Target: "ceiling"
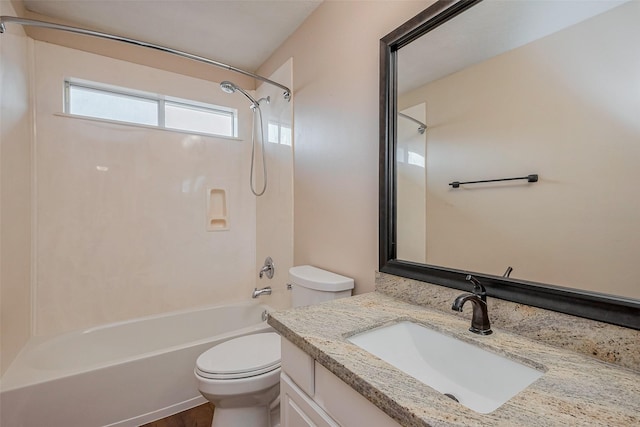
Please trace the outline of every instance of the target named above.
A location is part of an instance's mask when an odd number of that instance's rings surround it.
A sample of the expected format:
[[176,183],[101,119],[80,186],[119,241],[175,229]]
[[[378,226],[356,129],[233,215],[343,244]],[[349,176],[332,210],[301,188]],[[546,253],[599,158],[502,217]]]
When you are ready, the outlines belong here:
[[24,0],[24,6],[29,11],[64,20],[72,25],[110,33],[172,48],[212,59],[254,73],[320,4],[323,0]]
[[399,76],[398,81],[398,93],[402,94],[443,77],[576,24],[605,12],[630,0],[595,1],[591,0],[554,1],[511,1],[487,0],[458,15],[453,19],[399,50],[398,61]]

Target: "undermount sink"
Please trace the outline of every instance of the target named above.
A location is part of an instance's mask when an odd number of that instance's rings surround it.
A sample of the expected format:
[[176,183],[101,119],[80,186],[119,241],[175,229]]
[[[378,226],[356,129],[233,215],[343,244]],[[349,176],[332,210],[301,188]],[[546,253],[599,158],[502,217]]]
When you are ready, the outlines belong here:
[[477,412],[485,414],[492,412],[543,375],[540,371],[454,338],[409,321],[403,321],[367,331],[347,338],[351,342],[429,386]]

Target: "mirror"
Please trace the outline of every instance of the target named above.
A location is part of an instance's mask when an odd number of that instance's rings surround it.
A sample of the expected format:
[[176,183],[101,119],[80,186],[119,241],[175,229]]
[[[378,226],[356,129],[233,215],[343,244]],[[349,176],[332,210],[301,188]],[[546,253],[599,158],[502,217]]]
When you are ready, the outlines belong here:
[[[482,280],[491,296],[640,329],[640,287],[633,266],[640,249],[640,201],[634,194],[640,156],[640,54],[634,41],[640,39],[640,3],[632,1],[606,1],[545,2],[524,0],[512,2],[488,1],[439,1],[381,40],[380,271],[469,291],[463,277],[472,273]],[[501,277],[509,266],[513,269],[509,277]]]

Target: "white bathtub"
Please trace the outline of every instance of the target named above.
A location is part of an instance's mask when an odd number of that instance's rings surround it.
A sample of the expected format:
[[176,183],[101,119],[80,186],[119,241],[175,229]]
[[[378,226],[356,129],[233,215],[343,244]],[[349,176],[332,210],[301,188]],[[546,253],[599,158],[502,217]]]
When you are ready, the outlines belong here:
[[31,339],[0,380],[0,426],[5,427],[46,427],[137,426],[181,411],[206,402],[199,394],[193,371],[197,357],[212,346],[234,337],[272,330],[263,319],[263,313],[270,307],[251,302],[209,307],[142,318],[45,338],[38,337]]

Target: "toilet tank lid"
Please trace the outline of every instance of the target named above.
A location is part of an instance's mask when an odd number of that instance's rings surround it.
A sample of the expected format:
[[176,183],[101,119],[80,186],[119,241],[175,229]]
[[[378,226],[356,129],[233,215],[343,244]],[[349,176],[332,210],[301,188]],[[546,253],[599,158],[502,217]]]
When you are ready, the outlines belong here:
[[354,280],[350,278],[309,265],[303,265],[290,268],[289,273],[289,277],[291,282],[296,285],[311,289],[330,292],[349,290],[354,288]]

